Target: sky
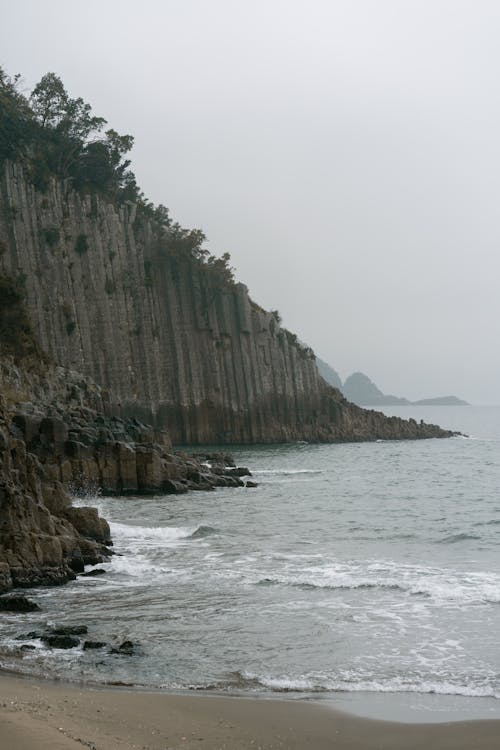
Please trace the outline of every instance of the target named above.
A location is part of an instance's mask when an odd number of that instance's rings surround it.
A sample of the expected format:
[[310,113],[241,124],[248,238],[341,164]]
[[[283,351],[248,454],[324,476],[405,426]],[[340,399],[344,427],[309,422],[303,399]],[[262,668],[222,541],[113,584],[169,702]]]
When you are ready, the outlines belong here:
[[495,0],[197,0],[86,0],[85,4],[71,0],[0,0],[0,64],[9,74],[20,73],[27,93],[46,71],[58,73],[72,97],[81,96],[119,132],[135,135],[132,166],[141,187],[152,202],[165,204],[181,225],[204,230],[212,253],[230,252],[237,278],[248,286],[252,298],[266,308],[280,310],[284,323],[344,377],[363,370],[384,392],[415,399],[452,394],[477,404],[500,403],[500,211],[500,3]]

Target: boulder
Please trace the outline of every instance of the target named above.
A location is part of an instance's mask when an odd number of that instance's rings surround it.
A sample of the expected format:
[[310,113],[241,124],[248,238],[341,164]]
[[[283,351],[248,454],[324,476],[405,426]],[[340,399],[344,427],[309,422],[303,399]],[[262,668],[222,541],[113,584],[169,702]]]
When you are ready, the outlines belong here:
[[21,595],[11,595],[0,597],[0,611],[9,612],[15,612],[22,613],[35,611],[41,609],[37,604],[26,597]]
[[135,652],[136,644],[129,640],[123,642],[117,647],[111,648],[110,653],[114,654],[125,655],[133,655]]
[[80,641],[77,637],[66,635],[47,634],[43,636],[41,640],[45,643],[52,648],[63,649],[69,649],[78,647],[80,645]]
[[88,632],[88,627],[84,625],[73,626],[62,626],[52,629],[50,634],[54,635],[63,636],[69,636],[86,635]]
[[64,517],[68,519],[81,535],[85,537],[99,542],[106,545],[110,540],[110,531],[109,524],[99,516],[98,511],[92,507],[76,507],[70,506],[64,510]]
[[83,572],[80,577],[97,577],[106,573],[106,570],[101,568],[97,568],[86,572]]

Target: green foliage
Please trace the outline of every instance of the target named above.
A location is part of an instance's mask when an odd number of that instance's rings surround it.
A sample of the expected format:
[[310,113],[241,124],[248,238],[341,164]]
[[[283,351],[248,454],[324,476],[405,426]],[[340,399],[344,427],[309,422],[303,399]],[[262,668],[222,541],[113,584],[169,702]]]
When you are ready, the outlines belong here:
[[48,361],[47,356],[41,349],[35,338],[24,304],[24,284],[18,280],[4,275],[0,275],[0,353],[13,355],[16,361],[35,358],[40,364]]
[[153,266],[151,260],[145,260],[144,263],[145,283],[146,287],[151,288],[153,284]]
[[53,227],[48,227],[43,229],[43,237],[46,243],[51,247],[53,247],[59,243],[60,237],[60,233],[57,227],[51,226]]
[[80,97],[74,99],[70,97],[60,78],[53,73],[44,75],[27,99],[19,90],[20,76],[9,77],[0,67],[0,160],[22,156],[30,158],[34,186],[41,191],[46,191],[52,175],[66,179],[70,178],[77,189],[93,188],[118,200],[137,200],[139,195],[134,176],[129,170],[130,161],[124,158],[133,145],[133,136],[119,134],[112,128],[102,133],[106,120],[93,114],[91,106]]
[[220,258],[210,254],[206,262],[206,268],[209,273],[211,273],[218,283],[223,286],[230,286],[234,284],[234,270],[230,265],[230,261],[231,257],[229,253],[225,252]]
[[230,253],[225,253],[220,257],[210,254],[204,244],[207,238],[201,229],[186,229],[182,227],[177,222],[164,229],[159,242],[160,255],[193,263],[210,276],[217,287],[232,286],[234,282],[233,269],[230,265]]
[[296,334],[293,333],[286,329],[281,329],[278,335],[278,339],[281,346],[283,347],[286,340],[290,346],[294,347],[299,355],[303,359],[310,359],[315,360],[316,356],[311,348],[301,343]]
[[148,219],[158,226],[158,228],[164,229],[170,227],[172,224],[172,220],[169,214],[169,209],[162,204],[156,206],[145,198],[144,194],[137,189],[136,199],[138,208],[138,213],[134,225],[136,231],[141,229],[144,224],[144,220]]
[[116,287],[114,282],[113,281],[113,280],[108,277],[106,277],[105,286],[105,290],[108,295],[112,294],[116,291]]
[[76,328],[76,324],[74,320],[68,320],[66,324],[66,327],[67,335],[70,336],[73,334]]
[[33,135],[34,130],[33,115],[26,99],[19,90],[20,84],[20,75],[8,76],[4,70],[0,67],[0,161],[7,159],[12,159],[25,150]]
[[[105,130],[106,120],[93,114],[91,106],[80,97],[72,99],[58,75],[50,72],[44,75],[27,98],[21,93],[19,76],[9,77],[0,67],[0,159],[23,157],[24,164],[30,167],[33,184],[38,191],[46,192],[53,177],[65,179],[76,189],[90,191],[92,198],[90,218],[97,218],[95,194],[99,193],[116,202],[132,201],[137,207],[134,231],[138,234],[147,224],[157,238],[161,255],[193,264],[209,275],[216,288],[234,285],[234,279],[228,252],[219,258],[209,253],[205,246],[206,237],[200,229],[186,229],[173,222],[166,207],[152,204],[139,189],[126,156],[133,146],[133,136],[121,135],[111,127]],[[73,249],[81,255],[90,250],[86,235],[80,234]],[[44,240],[52,248],[59,240],[55,228],[49,228],[44,231]],[[146,285],[150,286],[153,280],[152,269],[145,267]]]
[[82,255],[88,251],[89,247],[87,236],[84,234],[79,234],[76,240],[74,248],[76,252],[80,255]]
[[205,260],[209,254],[207,250],[203,247],[206,237],[202,231],[198,229],[189,230],[182,227],[178,223],[174,223],[167,231],[164,235],[168,251],[170,255],[201,261]]

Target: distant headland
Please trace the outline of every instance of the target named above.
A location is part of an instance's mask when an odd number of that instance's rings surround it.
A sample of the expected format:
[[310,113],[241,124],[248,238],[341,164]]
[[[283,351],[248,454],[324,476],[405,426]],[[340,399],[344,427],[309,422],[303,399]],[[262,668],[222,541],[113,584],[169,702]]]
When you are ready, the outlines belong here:
[[453,395],[444,396],[411,401],[406,398],[383,393],[368,376],[360,372],[354,372],[343,383],[337,372],[325,362],[318,358],[316,362],[321,375],[326,382],[339,389],[348,400],[360,406],[389,406],[393,405],[438,406],[465,406],[469,403]]

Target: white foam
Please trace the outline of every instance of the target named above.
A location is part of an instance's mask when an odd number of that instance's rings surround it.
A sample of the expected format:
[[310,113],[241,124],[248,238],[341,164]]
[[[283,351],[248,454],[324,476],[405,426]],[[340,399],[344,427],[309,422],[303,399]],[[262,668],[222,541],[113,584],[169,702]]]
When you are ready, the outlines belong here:
[[158,542],[172,542],[189,538],[200,526],[184,527],[159,527],[137,526],[114,522],[110,522],[110,527],[112,535],[116,542],[124,539],[131,540],[144,540]]
[[324,473],[323,470],[316,469],[252,469],[252,475],[272,475],[277,476],[300,475],[315,475]]
[[335,590],[339,589],[391,591],[409,595],[428,597],[431,603],[447,605],[464,604],[500,604],[500,575],[496,573],[482,572],[458,572],[438,568],[400,564],[390,561],[375,561],[361,562],[353,561],[349,563],[327,562],[323,565],[289,565],[279,573],[272,571],[260,575],[259,581],[277,584]]
[[413,679],[406,679],[402,677],[394,677],[386,680],[376,679],[365,679],[354,673],[347,673],[342,677],[336,679],[322,675],[300,676],[299,677],[260,675],[249,672],[242,672],[242,677],[248,681],[257,682],[263,686],[276,691],[317,692],[356,692],[433,694],[474,697],[486,697],[500,699],[500,692],[497,686],[488,683],[484,680],[469,685],[458,682],[452,682],[448,679],[439,680]]

